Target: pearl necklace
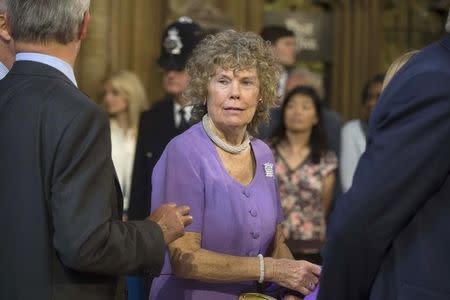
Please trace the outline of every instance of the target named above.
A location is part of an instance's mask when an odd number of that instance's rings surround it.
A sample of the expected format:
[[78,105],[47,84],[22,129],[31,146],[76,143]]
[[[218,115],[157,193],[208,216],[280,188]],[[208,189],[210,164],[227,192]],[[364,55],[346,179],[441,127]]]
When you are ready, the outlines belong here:
[[209,138],[219,147],[225,151],[232,154],[237,154],[241,152],[247,148],[249,146],[250,142],[250,138],[248,133],[246,131],[244,140],[241,144],[237,146],[231,145],[226,142],[222,139],[216,134],[215,133],[212,128],[214,126],[208,115],[209,114],[205,114],[202,120],[202,124]]

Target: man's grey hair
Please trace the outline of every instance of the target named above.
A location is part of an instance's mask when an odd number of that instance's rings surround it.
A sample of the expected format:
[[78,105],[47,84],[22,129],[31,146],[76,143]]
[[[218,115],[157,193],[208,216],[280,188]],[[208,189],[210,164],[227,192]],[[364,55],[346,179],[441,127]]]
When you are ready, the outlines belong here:
[[63,44],[67,44],[75,40],[77,35],[85,13],[89,10],[90,0],[5,0],[11,28],[11,35],[15,41],[44,44],[50,42],[57,42]]

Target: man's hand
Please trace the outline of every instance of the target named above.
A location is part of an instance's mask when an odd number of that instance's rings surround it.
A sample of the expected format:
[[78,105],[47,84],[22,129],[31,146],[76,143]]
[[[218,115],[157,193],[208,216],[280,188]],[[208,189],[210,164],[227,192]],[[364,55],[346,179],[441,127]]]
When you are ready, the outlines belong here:
[[167,246],[169,244],[180,237],[184,235],[184,228],[192,223],[192,216],[189,215],[190,208],[187,206],[178,206],[174,203],[170,203],[161,206],[152,213],[147,219],[156,222],[160,227],[163,233],[164,239]]

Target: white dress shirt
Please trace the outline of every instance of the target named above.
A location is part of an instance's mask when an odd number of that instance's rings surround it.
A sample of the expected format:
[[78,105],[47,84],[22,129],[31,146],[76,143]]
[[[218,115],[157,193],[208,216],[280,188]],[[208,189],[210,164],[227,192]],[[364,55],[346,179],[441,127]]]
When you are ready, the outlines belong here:
[[0,80],[4,78],[6,76],[9,71],[9,70],[1,61],[0,64]]
[[340,168],[339,168],[341,179],[342,188],[344,192],[348,191],[352,184],[354,174],[356,170],[357,165],[361,156],[366,148],[366,138],[365,134],[362,129],[361,125],[360,120],[353,120],[346,123],[342,128],[341,135]]
[[286,86],[288,78],[288,74],[286,70],[282,69],[284,70],[281,72],[279,81],[278,85],[278,89],[277,93],[280,100],[280,102],[284,101]]
[[182,108],[184,108],[185,113],[184,117],[186,122],[189,123],[193,106],[185,106],[183,107],[179,104],[175,102],[174,105],[174,109],[175,127],[179,127],[181,120],[181,118],[179,114],[179,110]]
[[115,120],[110,120],[111,136],[111,154],[113,162],[123,195],[123,207],[124,211],[127,211],[129,207],[131,181],[134,159],[136,144],[136,135],[134,130],[130,129],[126,131],[119,127]]

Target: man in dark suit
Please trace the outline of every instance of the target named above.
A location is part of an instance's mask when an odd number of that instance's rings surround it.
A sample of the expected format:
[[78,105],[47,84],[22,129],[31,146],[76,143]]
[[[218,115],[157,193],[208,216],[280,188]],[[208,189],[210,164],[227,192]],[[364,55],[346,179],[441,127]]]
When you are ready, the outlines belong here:
[[324,251],[324,264],[321,276],[319,299],[324,300],[409,300],[413,299],[450,300],[450,231],[450,60],[450,37],[448,33],[443,39],[425,48],[413,57],[394,77],[382,94],[370,119],[367,148],[359,162],[351,188],[338,202],[331,217],[327,242]]
[[120,221],[122,202],[110,154],[110,138],[108,117],[91,100],[77,89],[72,67],[83,39],[86,35],[89,21],[89,0],[74,1],[72,5],[63,0],[7,0],[7,27],[15,42],[17,60],[10,72],[0,83],[0,138],[2,142],[0,149],[0,201],[2,236],[0,251],[0,299],[72,300],[95,300],[125,299],[125,291],[117,289],[120,280],[118,275],[132,273],[158,275],[163,263],[165,245],[183,234],[184,226],[192,221],[187,207],[163,206],[143,221],[124,223]]
[[168,96],[154,104],[152,108],[141,115],[138,134],[133,172],[128,215],[130,220],[141,220],[150,212],[151,178],[153,169],[170,140],[187,129],[192,107],[187,105],[186,99],[181,95],[187,86],[189,78],[185,69],[186,64],[193,50],[203,36],[203,32],[200,26],[187,17],[181,17],[165,29],[162,40],[161,54],[157,62],[163,70],[163,87]]

